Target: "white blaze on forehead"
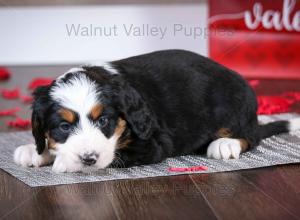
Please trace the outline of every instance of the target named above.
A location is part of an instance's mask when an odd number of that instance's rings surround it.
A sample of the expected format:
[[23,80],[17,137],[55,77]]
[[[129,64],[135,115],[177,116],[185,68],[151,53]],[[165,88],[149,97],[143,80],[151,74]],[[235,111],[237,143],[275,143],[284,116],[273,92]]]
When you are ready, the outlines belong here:
[[78,113],[82,116],[88,114],[93,107],[98,102],[98,98],[100,93],[97,89],[95,82],[91,80],[84,74],[78,74],[66,82],[66,83],[58,81],[56,85],[51,89],[50,96],[56,101],[64,107],[68,108]]

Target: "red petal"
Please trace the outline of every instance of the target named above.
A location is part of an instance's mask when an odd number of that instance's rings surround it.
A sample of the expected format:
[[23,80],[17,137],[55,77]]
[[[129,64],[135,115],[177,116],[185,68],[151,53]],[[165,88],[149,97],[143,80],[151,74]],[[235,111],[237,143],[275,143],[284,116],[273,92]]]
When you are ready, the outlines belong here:
[[16,89],[2,89],[1,94],[3,98],[8,99],[15,99],[19,98],[20,94],[20,92],[19,88],[14,88]]
[[15,120],[9,121],[7,123],[8,126],[11,127],[25,129],[30,127],[31,125],[31,121],[28,119],[16,118]]
[[260,84],[260,81],[258,80],[249,80],[248,82],[251,87],[254,88]]
[[9,70],[3,67],[0,67],[0,81],[4,81],[10,78],[11,75],[9,71],[7,71]]
[[20,111],[20,107],[15,107],[17,108],[8,109],[0,111],[0,116],[16,116],[16,113]]
[[191,167],[169,167],[168,171],[171,172],[179,172],[194,171],[204,171],[208,169],[208,167],[206,166],[195,166]]
[[285,113],[289,111],[291,106],[291,105],[295,103],[295,101],[290,99],[279,96],[258,96],[257,98],[259,107],[257,113],[258,114],[269,114],[267,115],[278,113]]
[[28,88],[28,89],[33,90],[40,86],[44,86],[48,85],[52,83],[53,79],[49,78],[35,78],[29,83]]
[[26,103],[31,103],[33,101],[33,97],[32,96],[24,95],[20,97],[23,102]]
[[300,101],[300,92],[286,92],[282,94],[282,96],[290,99],[296,101]]

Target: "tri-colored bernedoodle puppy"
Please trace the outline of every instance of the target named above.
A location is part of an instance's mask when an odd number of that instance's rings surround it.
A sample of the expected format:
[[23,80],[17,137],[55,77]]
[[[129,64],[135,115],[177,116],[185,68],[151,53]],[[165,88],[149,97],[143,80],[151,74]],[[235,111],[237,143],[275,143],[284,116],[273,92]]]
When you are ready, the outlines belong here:
[[289,121],[280,121],[262,125],[258,125],[256,96],[245,80],[235,72],[209,59],[191,52],[179,50],[165,50],[105,63],[99,66],[92,65],[72,69],[56,79],[51,85],[40,87],[34,92],[34,97],[32,119],[32,132],[35,139],[35,144],[24,145],[17,148],[14,155],[15,162],[23,166],[41,166],[53,163],[53,172],[71,172],[82,171],[86,167],[92,167],[98,169],[109,167],[125,167],[156,163],[168,158],[181,155],[206,153],[208,157],[218,159],[238,158],[241,153],[258,145],[261,139],[284,132],[300,128],[300,118]]

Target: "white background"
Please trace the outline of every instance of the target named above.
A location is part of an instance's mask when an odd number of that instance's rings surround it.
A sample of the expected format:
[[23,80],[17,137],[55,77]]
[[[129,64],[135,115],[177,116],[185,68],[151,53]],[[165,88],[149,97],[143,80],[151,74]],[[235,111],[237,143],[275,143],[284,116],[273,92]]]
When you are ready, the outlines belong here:
[[[207,56],[207,36],[203,33],[195,38],[194,36],[186,36],[185,31],[178,32],[174,37],[173,30],[173,25],[177,23],[181,24],[189,30],[189,28],[200,27],[203,32],[207,29],[207,7],[204,0],[197,4],[171,5],[125,5],[103,6],[76,6],[46,7],[0,7],[0,65],[29,65],[52,64],[69,64],[82,63],[95,60],[113,60],[156,50],[172,48],[180,48],[194,51]],[[119,32],[117,36],[104,37],[98,36],[91,36],[87,37],[81,36],[68,36],[66,28],[66,24],[80,24],[86,26],[91,24],[98,27],[106,27],[117,25]],[[121,28],[123,24],[128,26],[131,24],[138,26],[145,24],[158,27],[167,28],[167,34],[162,40],[157,36],[144,36],[136,37],[132,36],[127,36]]]

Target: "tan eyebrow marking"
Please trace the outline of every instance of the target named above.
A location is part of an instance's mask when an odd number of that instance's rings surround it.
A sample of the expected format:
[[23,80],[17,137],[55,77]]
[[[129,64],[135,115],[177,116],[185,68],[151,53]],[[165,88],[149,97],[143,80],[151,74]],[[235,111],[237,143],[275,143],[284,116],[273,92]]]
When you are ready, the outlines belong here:
[[96,104],[91,110],[90,114],[93,120],[97,119],[102,114],[103,110],[103,105],[99,104]]
[[60,116],[65,120],[70,123],[76,122],[75,121],[75,114],[74,112],[70,110],[65,108],[61,108],[59,111]]

